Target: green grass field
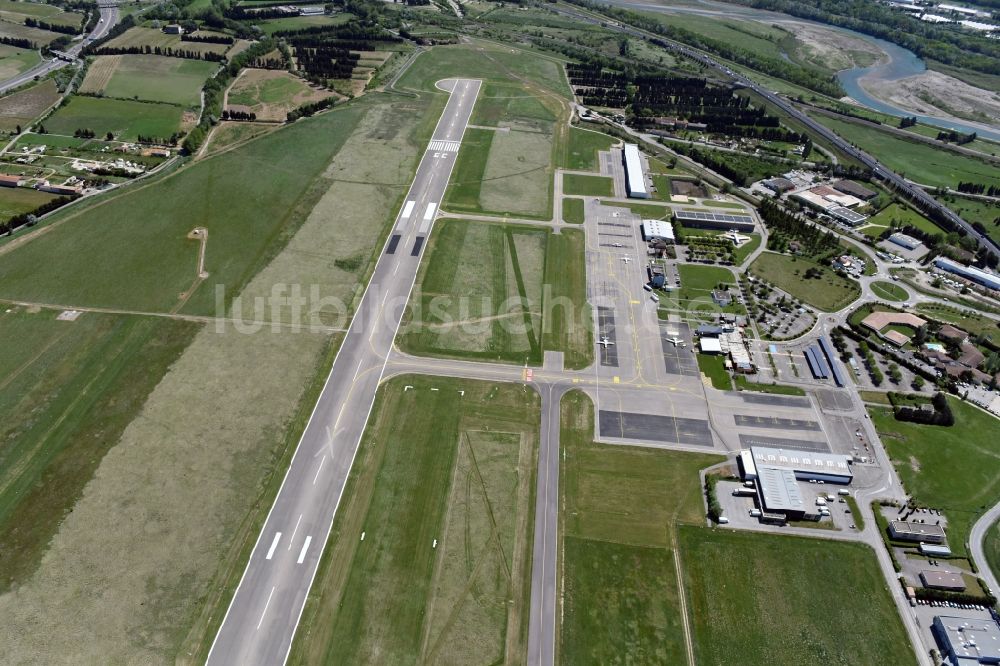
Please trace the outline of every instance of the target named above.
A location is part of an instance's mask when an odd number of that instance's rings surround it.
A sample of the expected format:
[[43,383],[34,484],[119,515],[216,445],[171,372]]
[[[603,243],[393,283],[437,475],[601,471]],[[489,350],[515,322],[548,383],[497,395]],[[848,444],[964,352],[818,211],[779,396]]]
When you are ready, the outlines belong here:
[[611,178],[600,176],[588,176],[576,174],[563,174],[563,185],[564,193],[570,195],[580,195],[600,197],[609,197],[614,195],[613,182]]
[[[230,300],[267,263],[330,184],[324,182],[317,192],[311,188],[376,98],[366,98],[338,110],[297,123],[216,158],[203,160],[160,181],[156,188],[132,189],[73,215],[72,222],[50,232],[5,257],[0,266],[0,296],[43,302],[59,302],[165,312],[183,304],[187,312],[213,313],[216,308],[216,285],[223,289]],[[197,225],[209,229],[205,263],[210,275],[184,304],[181,297],[195,279],[198,243],[185,237]],[[121,102],[74,97],[71,105],[83,100],[116,104]],[[65,258],[57,266],[44,259],[53,255]],[[244,184],[256,183],[249,197]]]
[[583,224],[585,221],[584,204],[583,200],[578,199],[564,198],[562,203],[563,217],[563,222],[574,224]]
[[672,209],[666,205],[643,204],[606,201],[602,200],[601,204],[607,206],[625,208],[645,219],[669,219],[672,215]]
[[599,167],[598,156],[598,151],[606,151],[618,141],[610,136],[593,131],[576,127],[571,127],[569,133],[569,140],[566,152],[559,164],[563,168],[574,170],[597,171]]
[[314,589],[290,663],[513,663],[525,661],[535,480],[540,404],[537,394],[514,385],[421,376],[408,376],[392,379],[380,391],[346,488]]
[[409,353],[541,365],[544,349],[564,351],[567,367],[583,367],[592,360],[589,308],[585,304],[584,239],[582,232],[567,230],[557,236],[547,229],[446,219],[440,221],[431,239],[416,290],[411,299],[409,315],[399,337],[399,345]]
[[1000,218],[1000,205],[995,203],[958,197],[950,197],[946,204],[964,219],[971,223],[981,223],[989,236],[1000,244],[1000,226],[995,221]]
[[294,30],[322,26],[332,26],[341,25],[356,17],[344,11],[332,16],[325,15],[311,16],[297,16],[263,20],[256,23],[265,35],[271,35],[277,31]]
[[798,387],[786,385],[767,383],[752,383],[748,381],[745,375],[736,375],[734,382],[735,387],[739,390],[783,395],[804,396],[806,391]]
[[[904,225],[915,227],[929,234],[941,234],[946,233],[931,221],[911,208],[900,203],[892,203],[868,219],[865,223],[886,227],[890,226],[891,222],[896,221]],[[876,231],[881,232],[881,228]]]
[[659,308],[661,318],[668,312],[675,311],[688,318],[698,320],[705,314],[713,314],[720,311],[734,313],[745,313],[744,307],[734,300],[730,305],[721,308],[712,301],[711,292],[717,288],[719,284],[735,285],[735,279],[731,271],[723,267],[691,264],[677,264],[681,283],[679,290],[669,292],[666,296],[661,296]]
[[0,98],[0,131],[15,131],[17,126],[21,125],[23,129],[59,100],[60,96],[55,82],[50,78],[35,85]]
[[879,159],[888,167],[914,181],[933,186],[956,187],[960,181],[970,181],[980,183],[990,183],[1000,181],[1000,168],[988,164],[975,158],[963,156],[937,147],[903,139],[871,127],[817,115],[816,119],[848,140],[860,146]]
[[113,133],[116,139],[124,141],[135,141],[138,135],[151,136],[166,139],[181,129],[183,109],[173,105],[116,99],[104,99],[76,95],[43,122],[49,133],[71,135],[78,129],[91,129],[100,137],[109,132]]
[[0,435],[5,443],[0,453],[0,549],[5,555],[0,591],[25,581],[34,570],[64,515],[70,510],[110,447],[139,411],[150,392],[199,327],[193,323],[84,313],[76,322],[56,321],[54,311],[29,312],[20,307],[0,316],[0,404]]
[[1000,577],[1000,522],[996,522],[990,527],[986,534],[983,547],[986,557],[989,566],[996,576]]
[[952,427],[932,426],[896,421],[888,408],[868,407],[871,418],[907,491],[918,504],[943,510],[948,519],[948,542],[954,554],[966,556],[969,529],[980,514],[1000,499],[1000,477],[996,472],[1000,463],[1000,441],[995,437],[1000,421],[988,413],[961,401],[948,397],[956,422]]
[[40,56],[37,51],[0,44],[0,80],[6,80],[14,77],[20,73],[29,69],[40,62]]
[[[92,72],[99,71],[101,58],[120,58],[111,79],[100,91],[107,97],[168,103],[188,107],[197,107],[200,103],[200,92],[205,81],[218,67],[218,63],[151,55],[127,55],[123,56],[99,56],[88,72],[88,80]],[[87,87],[87,79],[82,89]]]
[[0,191],[0,222],[6,221],[19,214],[27,213],[56,198],[58,196],[23,187],[14,188],[2,187]]
[[[838,276],[829,266],[821,265],[807,257],[798,257],[770,252],[764,252],[751,264],[750,268],[754,275],[764,279],[798,299],[820,310],[830,312],[845,307],[860,295],[860,288],[855,281]],[[817,268],[822,271],[822,278],[805,280],[801,277],[811,268]]]
[[[686,526],[680,528],[679,535],[697,664],[768,664],[772,666],[798,666],[809,663],[847,666],[855,664],[915,664],[915,657],[871,548],[861,544]],[[817,590],[817,576],[830,583]],[[878,628],[870,631],[858,627]]]
[[722,461],[722,457],[642,448],[604,445],[593,442],[593,403],[581,392],[567,394],[562,401],[560,442],[564,454],[561,471],[562,585],[562,616],[557,664],[607,664],[611,663],[682,664],[685,658],[677,576],[674,565],[676,523],[697,523],[704,518],[698,470]]
[[710,355],[701,353],[697,355],[698,366],[701,372],[705,377],[709,378],[713,387],[719,390],[727,391],[732,390],[733,386],[732,380],[725,368],[724,363],[724,357],[720,355]]
[[1000,340],[1000,325],[996,321],[970,310],[950,306],[938,303],[917,303],[917,311],[943,322],[954,324],[961,327],[968,332],[995,341]]
[[873,281],[870,286],[873,293],[881,299],[893,302],[904,302],[908,297],[908,292],[898,285],[892,282],[882,281]]

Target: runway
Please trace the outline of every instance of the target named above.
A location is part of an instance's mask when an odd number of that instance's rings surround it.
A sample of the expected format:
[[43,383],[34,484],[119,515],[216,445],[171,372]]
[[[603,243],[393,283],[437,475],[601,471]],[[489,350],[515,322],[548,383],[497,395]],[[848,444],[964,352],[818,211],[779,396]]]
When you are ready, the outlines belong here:
[[451,94],[370,281],[305,430],[207,658],[208,665],[238,664],[242,666],[283,664],[287,658],[297,626],[332,527],[333,520],[381,380],[399,323],[417,274],[421,252],[434,221],[450,177],[457,151],[472,113],[480,86],[479,80],[449,79],[437,85]]

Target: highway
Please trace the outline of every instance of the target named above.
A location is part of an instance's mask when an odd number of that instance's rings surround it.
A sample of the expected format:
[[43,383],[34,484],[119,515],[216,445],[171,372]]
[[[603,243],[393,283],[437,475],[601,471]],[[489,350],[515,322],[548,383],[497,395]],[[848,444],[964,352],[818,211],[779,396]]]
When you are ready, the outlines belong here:
[[[99,9],[101,19],[90,34],[74,43],[65,53],[73,58],[78,57],[80,52],[87,43],[105,36],[108,32],[119,20],[119,14],[117,6],[103,6]],[[17,87],[37,77],[42,77],[55,70],[67,66],[69,62],[55,58],[50,60],[44,60],[33,68],[1,83],[0,84],[0,93]]]
[[304,605],[319,565],[348,476],[381,381],[392,344],[417,273],[424,244],[434,222],[480,88],[479,80],[455,79],[439,82],[438,87],[451,94],[418,170],[307,425],[208,656],[207,664],[248,666],[283,664],[288,656]]
[[756,93],[825,139],[845,154],[853,158],[871,170],[874,175],[927,211],[934,211],[954,226],[962,230],[976,241],[978,246],[985,248],[994,255],[1000,257],[1000,247],[986,235],[978,232],[974,227],[922,189],[886,167],[873,157],[844,139],[800,110],[784,98],[717,61],[705,53],[659,35],[607,19],[603,20],[577,10],[568,10],[564,8],[552,8],[555,12],[582,21],[598,25],[654,43],[702,64]]

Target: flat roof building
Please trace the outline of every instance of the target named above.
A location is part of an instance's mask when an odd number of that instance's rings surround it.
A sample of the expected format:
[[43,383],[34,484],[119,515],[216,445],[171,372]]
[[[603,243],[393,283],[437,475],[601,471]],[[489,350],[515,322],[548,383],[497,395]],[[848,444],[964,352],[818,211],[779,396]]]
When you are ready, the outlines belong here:
[[939,589],[953,591],[964,591],[966,587],[964,580],[960,573],[934,570],[922,570],[919,575],[922,583],[925,588],[934,589]]
[[1000,626],[991,618],[984,619],[948,616],[935,616],[932,625],[935,636],[944,653],[955,666],[971,666],[979,664],[1000,664]]
[[624,144],[623,157],[624,165],[626,173],[626,179],[627,195],[632,198],[650,199],[650,194],[646,186],[639,150],[637,144]]
[[648,219],[644,219],[641,224],[642,225],[643,237],[645,241],[660,240],[671,244],[675,242],[675,237],[673,228],[670,222],[662,220]]
[[752,446],[751,450],[754,462],[758,470],[763,466],[776,467],[791,470],[798,480],[822,480],[837,483],[849,483],[854,478],[850,466],[852,457],[843,455],[810,451],[789,450]]
[[757,484],[764,510],[771,512],[783,512],[804,513],[807,507],[793,470],[769,466],[756,465],[757,473]]
[[693,228],[712,229],[731,231],[753,232],[754,228],[753,218],[749,214],[707,212],[683,210],[676,210],[674,214],[674,221],[680,223],[684,226]]
[[892,521],[889,526],[889,534],[893,539],[906,541],[936,544],[944,543],[946,535],[944,529],[939,525],[926,524],[901,521]]
[[722,354],[721,340],[717,337],[702,337],[699,341],[700,349],[702,353],[711,354]]
[[933,556],[947,557],[952,554],[950,548],[945,545],[941,545],[922,543],[919,546],[919,552],[924,555]]
[[923,242],[920,240],[906,234],[898,232],[890,235],[888,240],[893,243],[909,250],[916,250],[923,247]]
[[935,266],[942,270],[955,274],[994,290],[1000,290],[1000,276],[982,270],[974,267],[965,266],[946,258],[940,257],[934,261]]
[[839,191],[853,196],[864,201],[867,201],[877,196],[876,192],[865,187],[854,181],[848,180],[841,180],[833,183],[832,187]]

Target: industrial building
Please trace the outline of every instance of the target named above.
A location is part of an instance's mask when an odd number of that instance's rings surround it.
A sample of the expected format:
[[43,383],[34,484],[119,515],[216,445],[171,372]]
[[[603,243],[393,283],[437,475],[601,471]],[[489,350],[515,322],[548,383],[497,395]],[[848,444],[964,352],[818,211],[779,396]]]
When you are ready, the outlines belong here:
[[965,582],[961,574],[953,572],[934,570],[922,570],[919,575],[923,586],[929,589],[937,589],[960,592],[966,589]]
[[643,237],[646,242],[657,240],[661,240],[667,243],[673,244],[675,240],[674,230],[670,222],[662,220],[649,219],[645,219],[641,222]]
[[932,625],[934,634],[943,652],[954,666],[971,666],[981,664],[1000,664],[1000,625],[990,617],[985,619],[948,616],[935,616]]
[[863,201],[868,201],[878,196],[876,192],[865,187],[854,181],[848,180],[841,180],[833,183],[832,187],[840,192],[851,195]]
[[637,144],[624,144],[623,159],[626,175],[627,197],[634,198],[647,199],[652,198],[646,184],[640,155]]
[[818,186],[789,195],[791,197],[827,214],[848,226],[853,227],[859,226],[868,217],[851,209],[863,203],[860,199],[850,194],[845,193],[826,186]]
[[747,214],[705,212],[678,210],[674,212],[674,221],[691,228],[709,229],[731,231],[752,232],[754,228],[753,218]]
[[908,250],[917,250],[923,248],[923,241],[903,233],[898,232],[891,234],[888,238],[889,241]]
[[753,446],[740,452],[738,462],[744,479],[755,481],[762,510],[769,516],[778,515],[793,519],[818,518],[818,514],[809,514],[814,509],[806,504],[799,481],[820,481],[847,484],[854,478],[850,466],[851,458],[843,455],[789,450]]
[[890,537],[897,540],[935,544],[941,544],[945,542],[946,536],[945,531],[940,525],[936,525],[901,521],[892,521],[889,526],[889,533]]
[[948,557],[952,554],[950,548],[944,544],[940,545],[921,543],[919,546],[919,551],[921,555],[936,557]]
[[14,175],[0,174],[0,186],[9,187],[18,187],[22,185],[26,182],[24,178],[20,176]]
[[1000,277],[992,273],[973,267],[965,266],[946,258],[940,257],[934,261],[934,265],[941,270],[955,274],[974,282],[995,290],[1000,290]]

